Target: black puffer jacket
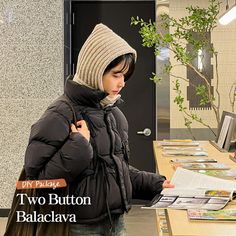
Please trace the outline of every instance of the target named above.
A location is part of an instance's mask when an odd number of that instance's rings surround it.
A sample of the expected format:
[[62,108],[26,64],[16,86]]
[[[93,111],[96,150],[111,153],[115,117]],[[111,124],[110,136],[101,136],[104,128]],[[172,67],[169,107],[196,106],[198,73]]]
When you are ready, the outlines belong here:
[[[64,178],[70,183],[71,194],[82,197],[87,196],[91,198],[91,206],[80,205],[82,206],[75,205],[71,207],[71,212],[76,214],[78,222],[95,222],[107,216],[108,210],[113,214],[120,214],[130,209],[130,198],[151,199],[162,190],[162,184],[165,179],[165,177],[138,170],[128,165],[128,126],[126,118],[120,110],[115,106],[107,108],[102,108],[99,101],[108,95],[103,92],[94,90],[76,83],[69,79],[66,84],[65,89],[65,95],[61,96],[51,105],[48,108],[41,118],[32,126],[29,143],[26,151],[25,160],[25,168],[27,176],[31,178],[47,179]],[[66,95],[76,111],[78,119],[85,119],[90,130],[91,138],[90,143],[79,133],[71,133],[70,126],[73,121],[72,110],[64,100]]]

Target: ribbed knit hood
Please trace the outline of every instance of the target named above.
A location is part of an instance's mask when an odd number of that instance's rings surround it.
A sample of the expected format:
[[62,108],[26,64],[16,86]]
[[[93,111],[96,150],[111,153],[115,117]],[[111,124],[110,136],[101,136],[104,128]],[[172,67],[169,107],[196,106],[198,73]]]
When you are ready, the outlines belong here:
[[135,61],[137,56],[135,51],[124,39],[119,36],[106,26],[103,24],[97,24],[94,29],[87,39],[82,47],[78,56],[77,67],[76,73],[73,79],[76,82],[94,89],[98,89],[103,91],[102,77],[107,66],[116,58],[127,53],[131,53],[135,55]]

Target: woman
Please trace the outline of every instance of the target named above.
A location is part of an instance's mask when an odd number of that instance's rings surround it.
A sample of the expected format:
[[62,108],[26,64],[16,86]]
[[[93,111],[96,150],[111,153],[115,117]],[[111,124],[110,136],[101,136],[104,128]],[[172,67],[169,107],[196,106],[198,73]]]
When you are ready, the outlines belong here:
[[[63,178],[69,183],[71,196],[90,197],[91,204],[71,205],[70,212],[76,216],[76,223],[71,225],[71,235],[126,235],[123,219],[124,212],[128,212],[131,206],[130,202],[132,198],[151,199],[165,187],[172,187],[165,177],[135,169],[128,164],[129,155],[128,140],[128,126],[126,118],[116,105],[120,102],[120,92],[133,72],[136,59],[136,51],[124,40],[103,24],[98,24],[94,29],[82,47],[78,57],[77,70],[73,80],[69,78],[65,85],[65,94],[60,97],[49,107],[41,118],[32,127],[30,138],[25,157],[25,168],[28,178],[48,179]],[[77,120],[73,121],[73,110],[76,114]]]

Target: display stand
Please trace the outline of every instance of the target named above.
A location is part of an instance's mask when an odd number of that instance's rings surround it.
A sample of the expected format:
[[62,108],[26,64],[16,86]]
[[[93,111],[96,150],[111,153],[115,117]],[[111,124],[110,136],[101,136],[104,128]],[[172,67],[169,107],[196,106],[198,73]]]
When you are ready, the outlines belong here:
[[236,114],[234,113],[223,111],[221,118],[220,124],[217,137],[215,141],[210,140],[210,143],[221,152],[232,152],[236,150],[235,141],[234,137],[236,133]]

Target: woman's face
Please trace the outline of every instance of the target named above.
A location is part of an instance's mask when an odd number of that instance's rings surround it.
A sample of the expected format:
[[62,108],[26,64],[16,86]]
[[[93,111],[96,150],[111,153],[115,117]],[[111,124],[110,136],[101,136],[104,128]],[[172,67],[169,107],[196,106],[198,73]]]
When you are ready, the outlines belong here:
[[119,94],[121,90],[125,85],[125,78],[124,76],[127,71],[128,71],[128,67],[125,71],[119,72],[123,69],[124,63],[125,62],[121,62],[120,64],[105,73],[102,78],[103,85],[104,91],[108,93],[111,96],[115,96]]

